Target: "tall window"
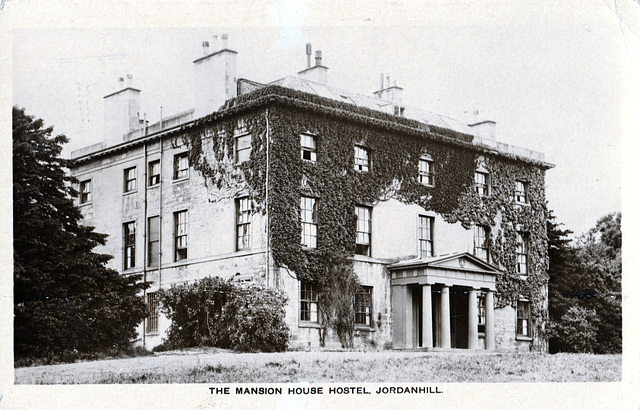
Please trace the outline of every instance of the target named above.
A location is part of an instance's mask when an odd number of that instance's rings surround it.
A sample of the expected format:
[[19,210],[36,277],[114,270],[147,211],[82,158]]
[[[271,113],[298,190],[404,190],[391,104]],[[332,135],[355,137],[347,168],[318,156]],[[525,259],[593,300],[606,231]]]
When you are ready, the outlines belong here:
[[316,138],[315,136],[308,134],[300,134],[301,142],[301,159],[315,162],[317,157]]
[[427,155],[423,155],[419,160],[419,182],[424,185],[430,186],[434,186],[434,174],[433,161],[431,157]]
[[371,256],[371,207],[356,206],[357,221],[356,244],[356,248],[355,253],[360,255]]
[[146,333],[158,333],[158,320],[159,316],[158,307],[158,302],[155,291],[147,294],[147,305],[148,313],[146,327]]
[[188,224],[187,211],[185,210],[183,211],[179,211],[174,213],[174,234],[175,242],[174,246],[175,250],[174,259],[176,261],[187,259],[187,244]]
[[515,197],[515,201],[521,203],[528,203],[528,183],[524,181],[516,181]]
[[236,199],[236,250],[250,249],[251,214],[251,203],[248,197],[243,198]]
[[520,232],[516,232],[516,270],[518,274],[524,275],[528,275],[528,236],[524,233]]
[[317,202],[316,198],[302,196],[301,199],[301,244],[306,247],[313,248],[317,248],[317,225],[318,221],[317,208]]
[[136,222],[129,222],[124,224],[123,225],[124,247],[124,268],[129,269],[135,267],[135,234]]
[[[148,167],[148,186],[154,186],[160,183],[160,161],[156,160],[154,161],[149,162]],[[188,164],[187,167],[188,169]]]
[[420,258],[426,258],[434,256],[434,238],[433,231],[434,219],[435,218],[421,215],[419,217],[419,226],[418,230],[419,244],[419,250]]
[[475,256],[485,261],[489,262],[489,232],[489,227],[481,225],[476,225],[474,228],[474,242]]
[[315,284],[301,280],[300,285],[300,320],[310,322],[318,323],[318,297],[317,288]]
[[478,292],[477,302],[478,308],[477,313],[478,311],[478,333],[485,333],[486,323],[486,293],[482,292]]
[[369,150],[363,147],[359,146],[355,146],[354,169],[358,171],[368,171],[370,167],[370,163]]
[[485,172],[475,171],[475,189],[477,193],[481,196],[485,196],[489,194],[489,174]]
[[178,154],[174,155],[173,169],[173,178],[174,180],[186,178],[189,176],[189,161],[188,152]]
[[79,185],[79,203],[82,204],[90,203],[91,201],[91,196],[92,186],[91,179],[81,181]]
[[368,326],[368,327],[372,326],[372,286],[362,286],[355,296],[355,321],[356,325]]
[[251,134],[245,134],[236,137],[235,142],[235,163],[239,164],[249,160],[251,151]]
[[530,307],[529,302],[525,301],[517,301],[517,335],[522,336],[531,337],[531,324]]
[[148,242],[147,251],[148,253],[147,258],[147,262],[149,267],[157,267],[159,264],[159,256],[160,223],[159,225],[160,219],[158,216],[148,218],[148,234],[147,238]]
[[124,170],[124,192],[130,192],[135,191],[137,187],[136,174],[136,167],[132,167]]

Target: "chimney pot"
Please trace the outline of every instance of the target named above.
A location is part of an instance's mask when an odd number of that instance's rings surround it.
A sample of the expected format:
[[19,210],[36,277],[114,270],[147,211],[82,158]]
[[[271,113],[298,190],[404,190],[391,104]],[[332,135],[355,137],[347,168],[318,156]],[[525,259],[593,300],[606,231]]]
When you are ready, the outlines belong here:
[[318,66],[322,65],[322,52],[319,50],[316,51],[315,60],[315,65]]
[[203,55],[205,55],[205,56],[209,54],[209,42],[207,41],[203,41],[202,43],[203,51]]
[[307,64],[307,68],[310,68],[311,66],[311,59],[312,49],[312,45],[311,43],[307,43],[306,46]]
[[221,39],[222,37],[222,49],[226,49],[228,46],[228,35],[226,34],[222,34]]

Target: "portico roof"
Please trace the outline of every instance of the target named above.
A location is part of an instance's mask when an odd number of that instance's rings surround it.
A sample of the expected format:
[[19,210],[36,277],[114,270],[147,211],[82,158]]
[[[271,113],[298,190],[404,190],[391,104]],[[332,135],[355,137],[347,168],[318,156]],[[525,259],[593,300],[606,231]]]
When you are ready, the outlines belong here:
[[391,285],[425,284],[440,284],[448,286],[467,286],[477,288],[487,288],[495,291],[495,279],[497,275],[502,273],[498,268],[466,252],[459,252],[427,258],[419,258],[397,262],[387,267],[391,274]]

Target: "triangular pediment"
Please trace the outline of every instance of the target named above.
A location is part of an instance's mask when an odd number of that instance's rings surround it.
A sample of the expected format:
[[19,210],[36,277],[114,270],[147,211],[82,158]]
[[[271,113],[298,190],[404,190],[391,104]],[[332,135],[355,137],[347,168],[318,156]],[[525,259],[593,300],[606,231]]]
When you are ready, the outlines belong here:
[[407,260],[393,264],[388,267],[390,270],[394,270],[423,267],[421,268],[445,269],[471,271],[474,272],[492,274],[498,274],[502,272],[496,267],[466,252],[460,252],[428,258]]
[[468,253],[460,253],[446,256],[438,257],[431,261],[427,265],[428,267],[450,269],[457,269],[477,272],[497,274],[501,272],[496,268],[488,263]]

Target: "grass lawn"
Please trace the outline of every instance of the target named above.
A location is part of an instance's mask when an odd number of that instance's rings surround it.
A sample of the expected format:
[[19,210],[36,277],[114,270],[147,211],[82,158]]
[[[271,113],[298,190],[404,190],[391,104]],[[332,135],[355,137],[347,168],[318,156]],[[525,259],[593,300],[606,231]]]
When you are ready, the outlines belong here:
[[187,352],[168,352],[151,356],[57,365],[28,367],[15,369],[15,384],[24,384],[204,383],[211,383],[360,382],[612,382],[621,381],[622,355],[515,353],[433,352],[398,352],[394,351],[374,352],[298,352],[242,354],[238,353],[200,350]]

